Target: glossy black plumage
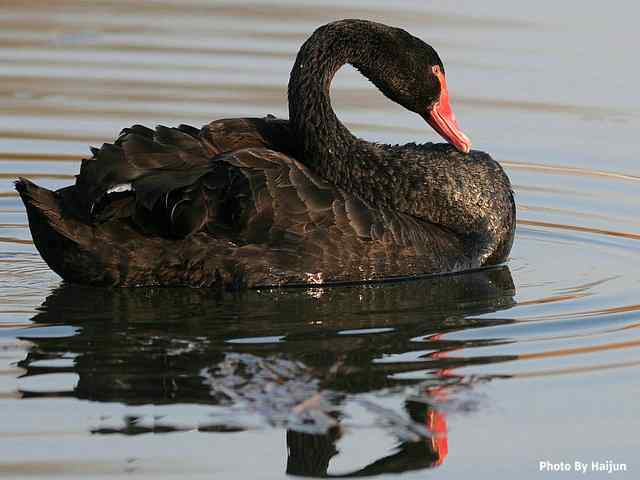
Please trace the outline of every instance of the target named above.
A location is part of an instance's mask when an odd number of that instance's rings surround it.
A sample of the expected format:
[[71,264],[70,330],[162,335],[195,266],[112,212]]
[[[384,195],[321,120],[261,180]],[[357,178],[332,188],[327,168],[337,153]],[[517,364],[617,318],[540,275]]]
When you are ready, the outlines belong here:
[[[413,100],[418,106],[439,94],[423,86],[412,101],[403,80],[439,60],[432,48],[401,30],[361,20],[344,20],[319,28],[303,46],[294,67],[289,88],[291,123],[273,117],[219,120],[199,129],[188,126],[148,128],[136,125],[123,131],[115,142],[93,150],[93,158],[83,161],[75,185],[51,193],[22,178],[15,185],[25,203],[35,244],[51,268],[67,280],[80,283],[118,285],[260,286],[362,281],[464,270],[503,261],[511,248],[516,212],[508,179],[497,163],[483,152],[460,153],[450,146],[439,144],[388,146],[373,144],[354,138],[332,113],[327,87],[340,64],[353,63],[391,98],[410,108]],[[407,48],[407,58],[385,66],[379,51],[397,43]],[[338,47],[356,42],[371,46],[371,61],[359,50],[355,60]]]

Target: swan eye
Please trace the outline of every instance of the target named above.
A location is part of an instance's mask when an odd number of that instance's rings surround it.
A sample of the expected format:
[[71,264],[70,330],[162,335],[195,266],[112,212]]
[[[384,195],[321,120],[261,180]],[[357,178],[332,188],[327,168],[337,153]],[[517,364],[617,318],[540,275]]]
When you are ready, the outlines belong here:
[[433,74],[437,76],[441,74],[441,70],[439,66],[437,65],[433,66],[432,65],[432,70]]

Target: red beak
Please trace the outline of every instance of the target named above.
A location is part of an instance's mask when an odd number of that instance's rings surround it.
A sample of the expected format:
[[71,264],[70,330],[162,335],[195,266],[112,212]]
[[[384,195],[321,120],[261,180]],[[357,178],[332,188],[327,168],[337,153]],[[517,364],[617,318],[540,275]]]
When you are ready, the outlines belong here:
[[423,116],[430,126],[435,130],[446,140],[453,145],[459,150],[467,154],[470,151],[471,143],[470,139],[462,132],[457,122],[449,101],[449,93],[444,75],[439,67],[434,67],[434,73],[437,77],[440,83],[441,89],[441,93],[440,97],[426,114]]

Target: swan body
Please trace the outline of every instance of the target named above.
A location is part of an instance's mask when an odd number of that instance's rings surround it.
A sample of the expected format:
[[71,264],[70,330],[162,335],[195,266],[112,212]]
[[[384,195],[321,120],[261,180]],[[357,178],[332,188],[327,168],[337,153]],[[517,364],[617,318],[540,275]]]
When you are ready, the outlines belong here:
[[[469,150],[469,140],[460,130],[450,108],[442,63],[433,48],[402,30],[363,20],[343,20],[320,27],[302,46],[293,68],[289,88],[290,121],[272,117],[217,120],[199,129],[188,126],[147,128],[139,125],[124,129],[114,143],[93,150],[92,159],[83,160],[76,184],[53,192],[20,178],[15,185],[26,207],[34,243],[48,265],[66,281],[99,285],[138,286],[146,285],[251,287],[369,281],[472,269],[503,262],[511,249],[515,224],[515,209],[510,181],[500,166],[485,153]],[[329,86],[335,72],[345,63],[352,63],[388,97],[421,115],[452,144],[377,145],[354,137],[339,121],[330,106]]]

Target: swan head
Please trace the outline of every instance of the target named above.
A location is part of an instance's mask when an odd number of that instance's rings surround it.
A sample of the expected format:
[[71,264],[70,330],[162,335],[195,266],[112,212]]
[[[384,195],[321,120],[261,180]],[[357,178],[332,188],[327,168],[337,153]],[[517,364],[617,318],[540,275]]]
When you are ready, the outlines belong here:
[[439,93],[436,99],[427,107],[426,112],[420,112],[421,115],[433,129],[437,132],[448,142],[462,152],[467,153],[471,150],[471,141],[460,128],[449,99],[449,90],[447,87],[447,82],[444,76],[444,69],[437,65],[433,65],[431,69],[433,76],[437,79],[439,86]]
[[361,50],[359,63],[354,65],[376,85],[381,92],[390,99],[424,118],[433,129],[457,149],[467,154],[470,150],[471,141],[462,131],[457,121],[450,102],[450,97],[443,64],[435,49],[420,39],[401,29],[379,24],[372,24],[379,28],[375,36],[375,44]]
[[462,152],[469,153],[471,146],[471,140],[461,131],[450,103],[449,94],[443,69],[435,64],[432,68],[432,73],[437,79],[439,86],[439,93],[436,99],[427,108],[425,113],[421,112],[420,113],[430,126],[446,140]]

